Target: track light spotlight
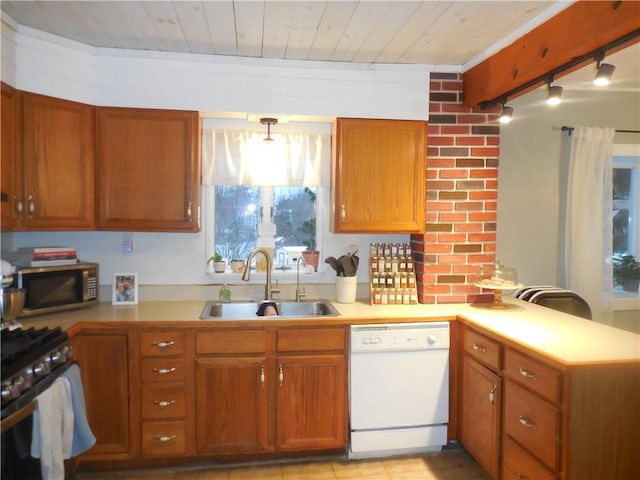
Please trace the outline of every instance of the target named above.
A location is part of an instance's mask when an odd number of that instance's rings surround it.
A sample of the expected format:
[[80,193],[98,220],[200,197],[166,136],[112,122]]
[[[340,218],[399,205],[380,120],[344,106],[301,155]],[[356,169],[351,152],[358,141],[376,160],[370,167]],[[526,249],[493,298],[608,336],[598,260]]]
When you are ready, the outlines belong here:
[[548,83],[548,94],[546,102],[549,105],[555,106],[561,103],[562,99],[563,88],[560,86],[552,86]]
[[500,124],[507,124],[511,122],[512,121],[513,113],[513,108],[508,106],[507,106],[503,103],[499,119]]
[[597,71],[593,83],[598,86],[605,86],[609,85],[612,76],[614,72],[616,67],[614,65],[610,64],[603,63],[599,63],[597,67]]

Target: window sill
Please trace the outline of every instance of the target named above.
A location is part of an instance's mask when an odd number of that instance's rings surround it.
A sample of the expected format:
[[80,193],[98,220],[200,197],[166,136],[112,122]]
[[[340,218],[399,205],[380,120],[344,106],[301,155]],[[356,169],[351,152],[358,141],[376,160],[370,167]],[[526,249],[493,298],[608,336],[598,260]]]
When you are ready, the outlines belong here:
[[615,311],[636,310],[640,310],[640,295],[637,293],[629,292],[625,292],[621,290],[614,290],[613,309]]

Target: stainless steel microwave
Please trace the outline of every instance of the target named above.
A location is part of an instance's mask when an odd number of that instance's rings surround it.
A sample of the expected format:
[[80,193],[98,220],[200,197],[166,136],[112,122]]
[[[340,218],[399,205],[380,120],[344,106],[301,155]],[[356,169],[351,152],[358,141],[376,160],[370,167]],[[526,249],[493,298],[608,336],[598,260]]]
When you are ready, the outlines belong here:
[[97,304],[98,298],[99,265],[94,263],[79,263],[69,265],[36,267],[19,267],[14,276],[14,287],[25,289],[25,302],[21,317],[54,312],[83,307]]

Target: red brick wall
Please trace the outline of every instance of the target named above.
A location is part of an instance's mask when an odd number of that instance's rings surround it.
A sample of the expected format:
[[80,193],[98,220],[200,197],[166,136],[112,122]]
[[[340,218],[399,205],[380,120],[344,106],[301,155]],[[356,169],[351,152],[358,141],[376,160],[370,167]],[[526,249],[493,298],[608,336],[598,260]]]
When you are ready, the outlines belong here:
[[494,262],[496,247],[497,190],[499,147],[499,127],[496,110],[490,112],[466,107],[462,104],[462,74],[432,73],[430,80],[429,118],[427,143],[426,230],[425,235],[412,235],[411,240],[417,276],[419,302],[429,304],[486,302],[491,300],[492,294],[473,285],[481,265]]

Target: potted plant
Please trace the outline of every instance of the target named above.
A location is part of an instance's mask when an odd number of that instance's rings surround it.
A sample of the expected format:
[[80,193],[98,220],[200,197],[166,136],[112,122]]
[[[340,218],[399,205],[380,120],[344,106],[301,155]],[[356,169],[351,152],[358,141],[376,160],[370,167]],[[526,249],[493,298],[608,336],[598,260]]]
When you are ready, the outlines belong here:
[[213,262],[214,267],[214,271],[217,273],[224,273],[226,269],[226,262],[220,254],[216,251],[214,255],[209,258],[207,263],[212,262]]
[[315,272],[318,270],[319,258],[319,252],[316,248],[316,220],[315,211],[316,193],[309,188],[305,186],[305,192],[308,196],[313,210],[313,215],[305,221],[298,227],[298,230],[307,237],[302,240],[302,242],[307,248],[302,254],[306,264],[309,266],[313,266]]
[[317,271],[319,262],[319,252],[316,248],[316,218],[312,217],[301,224],[301,226],[297,229],[302,233],[306,235],[306,237],[302,242],[307,248],[307,250],[302,252],[302,255],[305,261],[308,266],[313,266],[315,272]]
[[613,274],[616,285],[620,285],[624,291],[633,292],[638,292],[640,281],[640,262],[632,255],[622,255],[613,258]]

